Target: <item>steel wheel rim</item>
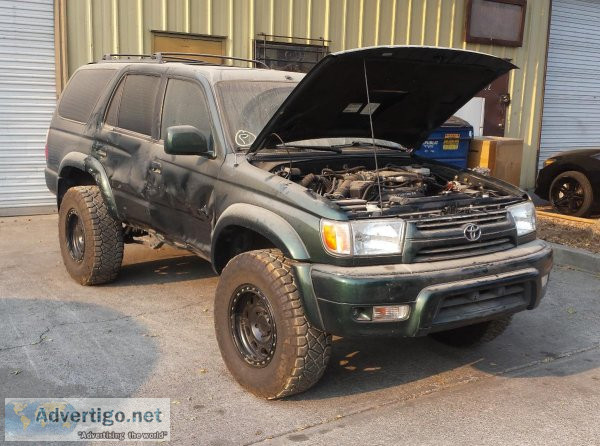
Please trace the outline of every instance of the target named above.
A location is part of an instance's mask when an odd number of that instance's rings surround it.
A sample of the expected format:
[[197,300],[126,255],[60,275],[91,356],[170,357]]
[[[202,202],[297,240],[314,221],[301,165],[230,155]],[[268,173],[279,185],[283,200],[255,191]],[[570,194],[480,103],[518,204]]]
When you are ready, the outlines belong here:
[[240,287],[235,291],[230,308],[231,333],[238,352],[247,363],[254,367],[261,368],[267,366],[273,358],[276,344],[276,328],[270,305],[267,299],[259,289],[252,285],[247,284]]
[[66,224],[66,239],[69,253],[73,260],[80,262],[82,261],[85,253],[85,232],[82,220],[73,208],[67,213]]
[[553,188],[551,194],[552,203],[555,208],[563,213],[575,213],[582,208],[585,198],[585,193],[583,187],[580,182],[573,178],[569,177],[564,177]]

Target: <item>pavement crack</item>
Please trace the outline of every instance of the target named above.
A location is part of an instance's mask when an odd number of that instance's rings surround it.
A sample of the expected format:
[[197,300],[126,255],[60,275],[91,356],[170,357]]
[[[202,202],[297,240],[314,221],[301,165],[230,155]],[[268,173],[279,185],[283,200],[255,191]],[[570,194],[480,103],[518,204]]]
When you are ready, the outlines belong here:
[[572,350],[556,354],[549,354],[545,357],[541,359],[532,361],[528,363],[512,367],[501,371],[492,376],[502,376],[507,375],[514,372],[525,370],[532,367],[570,357],[578,354],[600,349],[600,344],[595,344],[590,346]]
[[144,312],[132,315],[125,315],[120,317],[108,319],[102,319],[86,321],[75,321],[59,323],[46,328],[39,336],[35,342],[11,346],[3,347],[0,348],[0,352],[12,350],[40,344],[47,338],[47,334],[52,330],[59,327],[70,325],[77,325],[103,323],[129,319],[133,319],[154,314],[162,314],[171,313],[194,306],[199,306],[203,303],[192,303],[185,305],[168,310],[164,310],[149,312]]
[[30,343],[12,346],[4,347],[0,348],[0,352],[11,350],[24,347],[37,345],[43,342],[47,337],[46,335],[48,334],[51,328],[49,327],[48,327],[39,335],[38,340]]

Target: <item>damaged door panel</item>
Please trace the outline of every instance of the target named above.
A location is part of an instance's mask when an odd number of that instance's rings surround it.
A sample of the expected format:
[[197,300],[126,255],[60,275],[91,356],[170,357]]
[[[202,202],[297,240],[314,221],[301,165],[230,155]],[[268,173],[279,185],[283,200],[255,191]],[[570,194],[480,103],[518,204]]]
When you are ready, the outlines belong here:
[[127,74],[121,81],[114,94],[107,110],[104,123],[100,128],[96,139],[92,145],[92,153],[103,165],[109,177],[114,193],[117,206],[122,215],[127,215],[130,221],[146,227],[151,225],[146,194],[146,185],[148,180],[151,157],[157,143],[153,137],[154,127],[154,111],[162,78],[157,75]]
[[[195,81],[179,78],[168,78],[162,109],[161,126],[161,145],[155,148],[150,166],[147,188],[147,195],[151,217],[156,226],[179,241],[194,247],[206,256],[210,256],[210,235],[214,219],[213,210],[213,191],[222,161],[217,155],[215,146],[214,129],[205,94],[201,85]],[[173,155],[165,153],[164,146],[168,128],[183,125],[189,125],[200,131],[204,136],[208,144],[208,152],[201,155]]]

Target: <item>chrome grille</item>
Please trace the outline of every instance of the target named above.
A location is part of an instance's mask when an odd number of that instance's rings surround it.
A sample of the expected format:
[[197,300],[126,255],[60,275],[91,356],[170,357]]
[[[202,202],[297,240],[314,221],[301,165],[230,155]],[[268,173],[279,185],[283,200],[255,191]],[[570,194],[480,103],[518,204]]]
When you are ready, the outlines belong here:
[[437,230],[458,228],[470,223],[481,225],[500,223],[504,223],[508,221],[508,214],[506,209],[496,210],[476,213],[472,214],[463,214],[440,216],[422,219],[416,222],[416,228],[421,231]]

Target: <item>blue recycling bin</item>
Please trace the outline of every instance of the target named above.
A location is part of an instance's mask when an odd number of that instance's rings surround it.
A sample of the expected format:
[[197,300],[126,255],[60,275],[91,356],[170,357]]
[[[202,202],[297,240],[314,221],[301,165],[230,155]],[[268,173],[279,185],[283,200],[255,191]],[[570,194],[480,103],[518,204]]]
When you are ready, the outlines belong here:
[[473,127],[466,121],[460,118],[453,116],[440,127],[430,134],[428,138],[415,153],[422,157],[432,159],[461,168],[467,168],[467,158],[471,140],[473,136]]

